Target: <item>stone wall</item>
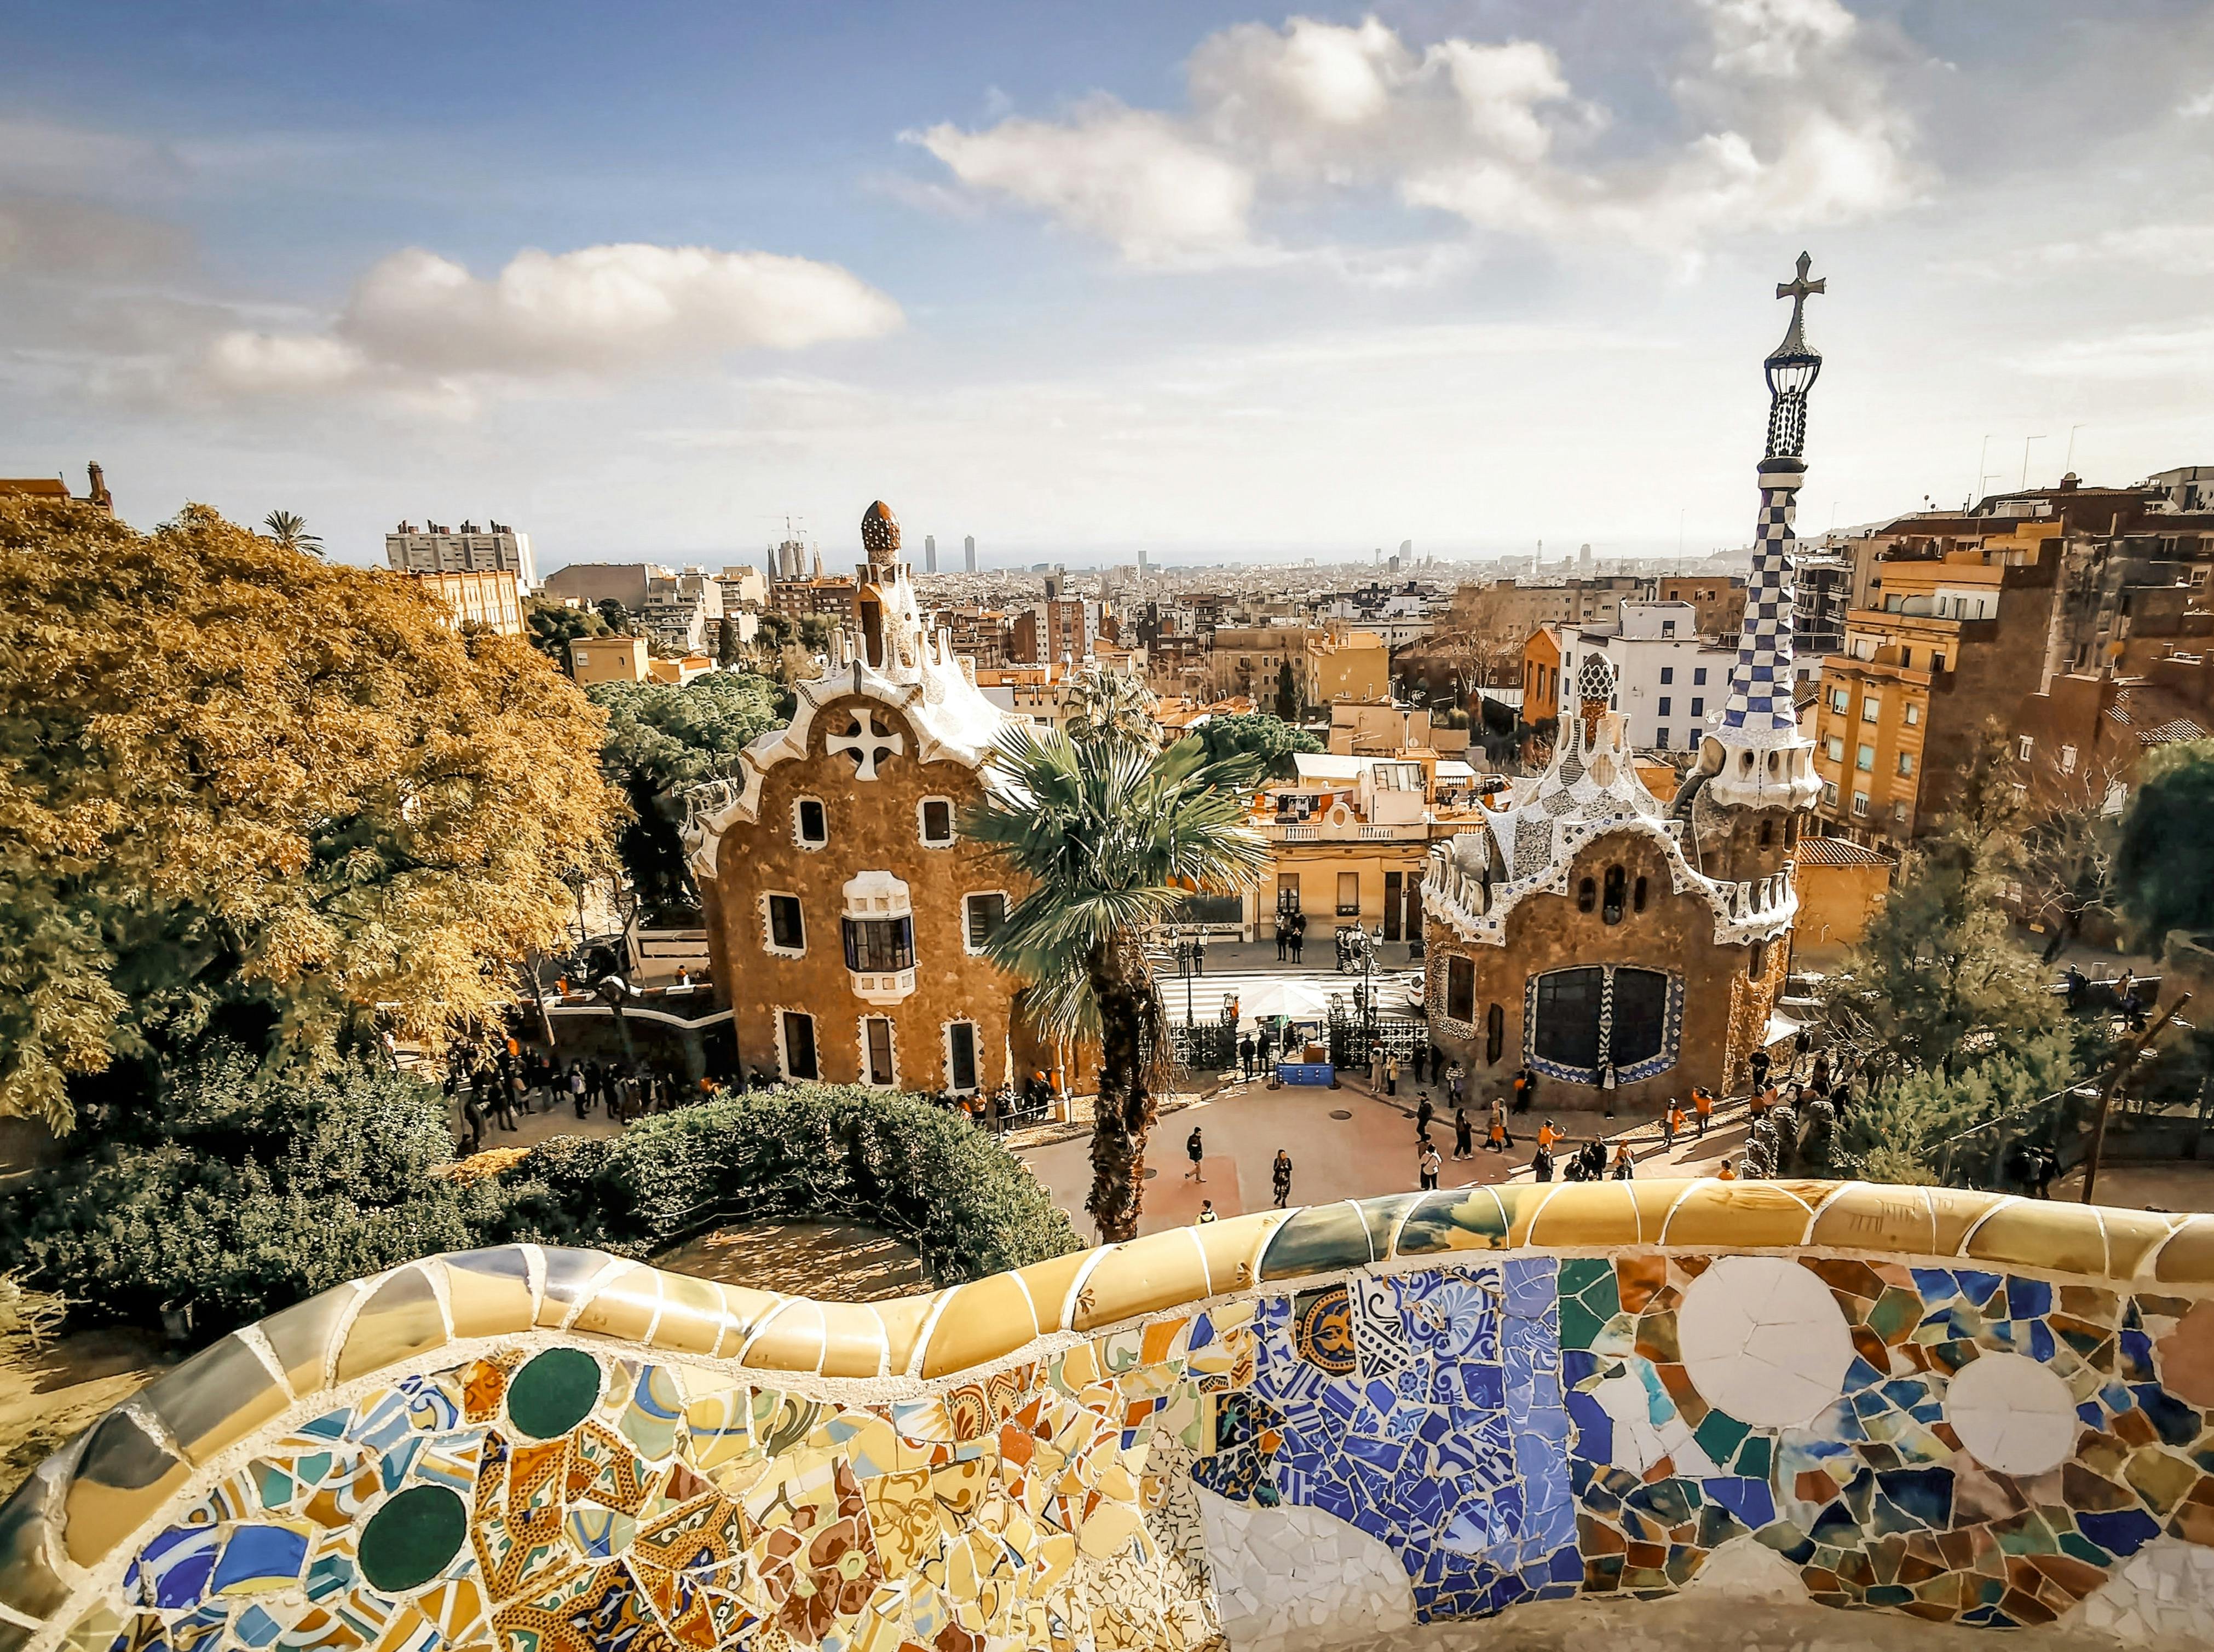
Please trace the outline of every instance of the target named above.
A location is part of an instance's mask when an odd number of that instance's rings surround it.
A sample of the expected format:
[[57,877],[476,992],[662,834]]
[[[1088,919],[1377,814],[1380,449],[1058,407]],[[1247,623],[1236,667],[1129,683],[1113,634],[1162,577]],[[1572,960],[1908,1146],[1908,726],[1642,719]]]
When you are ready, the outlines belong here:
[[[1440,1044],[1466,1066],[1477,1100],[1502,1093],[1514,1070],[1528,1059],[1526,1014],[1529,979],[1554,970],[1602,964],[1660,970],[1682,983],[1677,1062],[1651,1077],[1619,1082],[1611,1104],[1624,1114],[1657,1115],[1671,1096],[1688,1102],[1694,1085],[1726,1093],[1738,1086],[1783,983],[1786,947],[1779,941],[1764,947],[1759,978],[1748,978],[1752,946],[1744,943],[1716,943],[1714,907],[1697,891],[1673,892],[1669,864],[1657,841],[1638,834],[1605,835],[1579,850],[1570,867],[1566,896],[1543,891],[1526,897],[1507,916],[1503,945],[1465,942],[1441,921],[1427,924],[1428,1012]],[[1588,913],[1578,911],[1577,888],[1587,878],[1602,891],[1608,867],[1621,865],[1629,888],[1644,878],[1648,895],[1643,913],[1626,906],[1619,923],[1606,924],[1600,899]],[[1448,958],[1471,959],[1476,976],[1475,1019],[1458,1025],[1446,1014]],[[1605,1102],[1595,1088],[1558,1077],[1541,1077],[1539,1106],[1600,1108]],[[1504,1036],[1498,1062],[1487,1062],[1486,1016],[1495,1003],[1504,1016]]]
[[1471,1188],[1245,1217],[1069,1257],[927,1296],[868,1305],[823,1304],[714,1284],[590,1252],[523,1246],[430,1259],[327,1294],[222,1340],[97,1423],[0,1509],[0,1652],[505,1648],[529,1652],[662,1652],[662,1649],[1255,1649],[1453,1644],[1428,1631],[1505,1612],[1528,1644],[1692,1643],[1722,1627],[1737,1646],[1944,1644],[1958,1629],[2021,1626],[2055,1646],[2205,1641],[2214,1614],[2214,1221],[1921,1189],[1710,1182]]
[[[702,882],[716,980],[733,1011],[739,1057],[747,1068],[778,1074],[780,1017],[786,1008],[815,1016],[820,1077],[829,1083],[863,1082],[862,1020],[879,1014],[893,1019],[896,1087],[923,1092],[949,1087],[945,1027],[963,1019],[978,1026],[980,1080],[989,1088],[1006,1078],[1011,1034],[1018,1074],[1047,1066],[1019,1025],[1010,1028],[1012,978],[968,949],[962,902],[968,893],[1002,891],[1011,907],[1021,893],[1004,865],[958,835],[944,847],[923,844],[918,811],[925,798],[948,798],[956,817],[982,795],[978,770],[957,760],[919,761],[914,726],[878,696],[827,700],[809,726],[805,757],[768,767],[761,782],[758,822],[733,823],[719,841],[715,878]],[[889,872],[907,883],[913,907],[914,992],[894,1005],[859,998],[845,963],[840,924],[845,881],[871,869]],[[764,898],[770,892],[798,894],[804,908],[805,955],[789,957],[770,949]],[[859,780],[852,757],[824,747],[859,713],[898,746],[878,756],[872,780]],[[793,805],[804,797],[823,803],[829,838],[816,848],[797,839]]]

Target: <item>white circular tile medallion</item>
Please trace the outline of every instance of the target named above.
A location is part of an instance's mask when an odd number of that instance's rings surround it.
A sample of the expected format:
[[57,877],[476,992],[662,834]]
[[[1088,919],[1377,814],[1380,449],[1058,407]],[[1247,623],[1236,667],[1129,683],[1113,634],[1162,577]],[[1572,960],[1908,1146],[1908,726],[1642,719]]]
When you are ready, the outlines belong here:
[[1737,1420],[1758,1427],[1791,1427],[1807,1423],[1838,1398],[1854,1353],[1847,1322],[1829,1289],[1818,1276],[1786,1257],[1728,1257],[1719,1259],[1689,1285],[1677,1318],[1679,1348],[1687,1373],[1706,1402]]
[[1965,1447],[1983,1466],[2018,1477],[2043,1473],[2064,1461],[2071,1451],[2079,1420],[2067,1384],[2045,1364],[2018,1354],[1986,1351],[1953,1376],[1944,1398],[1944,1413]]

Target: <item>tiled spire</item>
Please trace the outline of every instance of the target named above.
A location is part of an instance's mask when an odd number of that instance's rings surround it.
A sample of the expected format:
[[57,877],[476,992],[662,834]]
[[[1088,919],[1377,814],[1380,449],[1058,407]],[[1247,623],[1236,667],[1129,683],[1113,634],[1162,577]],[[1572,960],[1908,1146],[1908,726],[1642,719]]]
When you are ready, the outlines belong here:
[[1738,652],[1721,725],[1708,742],[1700,767],[1712,777],[1709,787],[1716,802],[1740,806],[1810,807],[1820,784],[1813,773],[1811,742],[1800,735],[1793,696],[1795,502],[1806,471],[1803,456],[1808,394],[1821,368],[1821,356],[1806,341],[1803,306],[1807,297],[1826,291],[1826,280],[1808,278],[1811,258],[1801,253],[1795,280],[1777,285],[1777,297],[1792,298],[1793,311],[1785,338],[1764,364],[1771,396],[1766,454],[1759,467],[1760,508]]

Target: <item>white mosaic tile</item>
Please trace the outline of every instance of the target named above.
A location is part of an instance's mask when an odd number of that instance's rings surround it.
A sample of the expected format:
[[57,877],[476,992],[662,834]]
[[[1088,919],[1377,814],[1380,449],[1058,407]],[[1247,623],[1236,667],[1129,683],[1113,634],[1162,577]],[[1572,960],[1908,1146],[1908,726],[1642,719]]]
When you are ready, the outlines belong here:
[[1847,1322],[1828,1288],[1818,1276],[1787,1257],[1726,1256],[1690,1283],[1677,1319],[1679,1351],[1687,1373],[1709,1405],[1755,1427],[1794,1427],[1806,1424],[1839,1398],[1854,1352]]
[[1749,1533],[1725,1542],[1709,1555],[1684,1590],[1684,1594],[1742,1600],[1808,1601],[1808,1592],[1797,1568]]
[[1202,1488],[1198,1495],[1222,1631],[1233,1652],[1313,1652],[1410,1625],[1415,1621],[1412,1594],[1404,1569],[1383,1543],[1319,1508],[1295,1506],[1268,1508],[1232,1502]]
[[1985,1467],[2015,1476],[2038,1475],[2057,1465],[2070,1453],[2079,1422],[2069,1386],[2046,1365],[2017,1354],[1987,1351],[1954,1374],[1945,1392],[1944,1412],[1965,1448]]
[[2090,1595],[2066,1619],[2137,1645],[2204,1645],[2214,1641],[2214,1551],[2168,1535],[2156,1539],[2127,1561],[2105,1586]]

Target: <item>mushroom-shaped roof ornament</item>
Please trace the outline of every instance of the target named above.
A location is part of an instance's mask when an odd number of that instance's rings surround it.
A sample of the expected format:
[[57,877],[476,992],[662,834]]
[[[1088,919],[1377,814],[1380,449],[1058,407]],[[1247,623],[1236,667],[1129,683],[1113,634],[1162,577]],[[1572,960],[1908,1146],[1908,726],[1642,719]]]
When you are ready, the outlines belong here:
[[900,528],[896,517],[889,505],[879,499],[872,503],[864,512],[861,527],[864,548],[874,558],[898,550],[901,543]]

